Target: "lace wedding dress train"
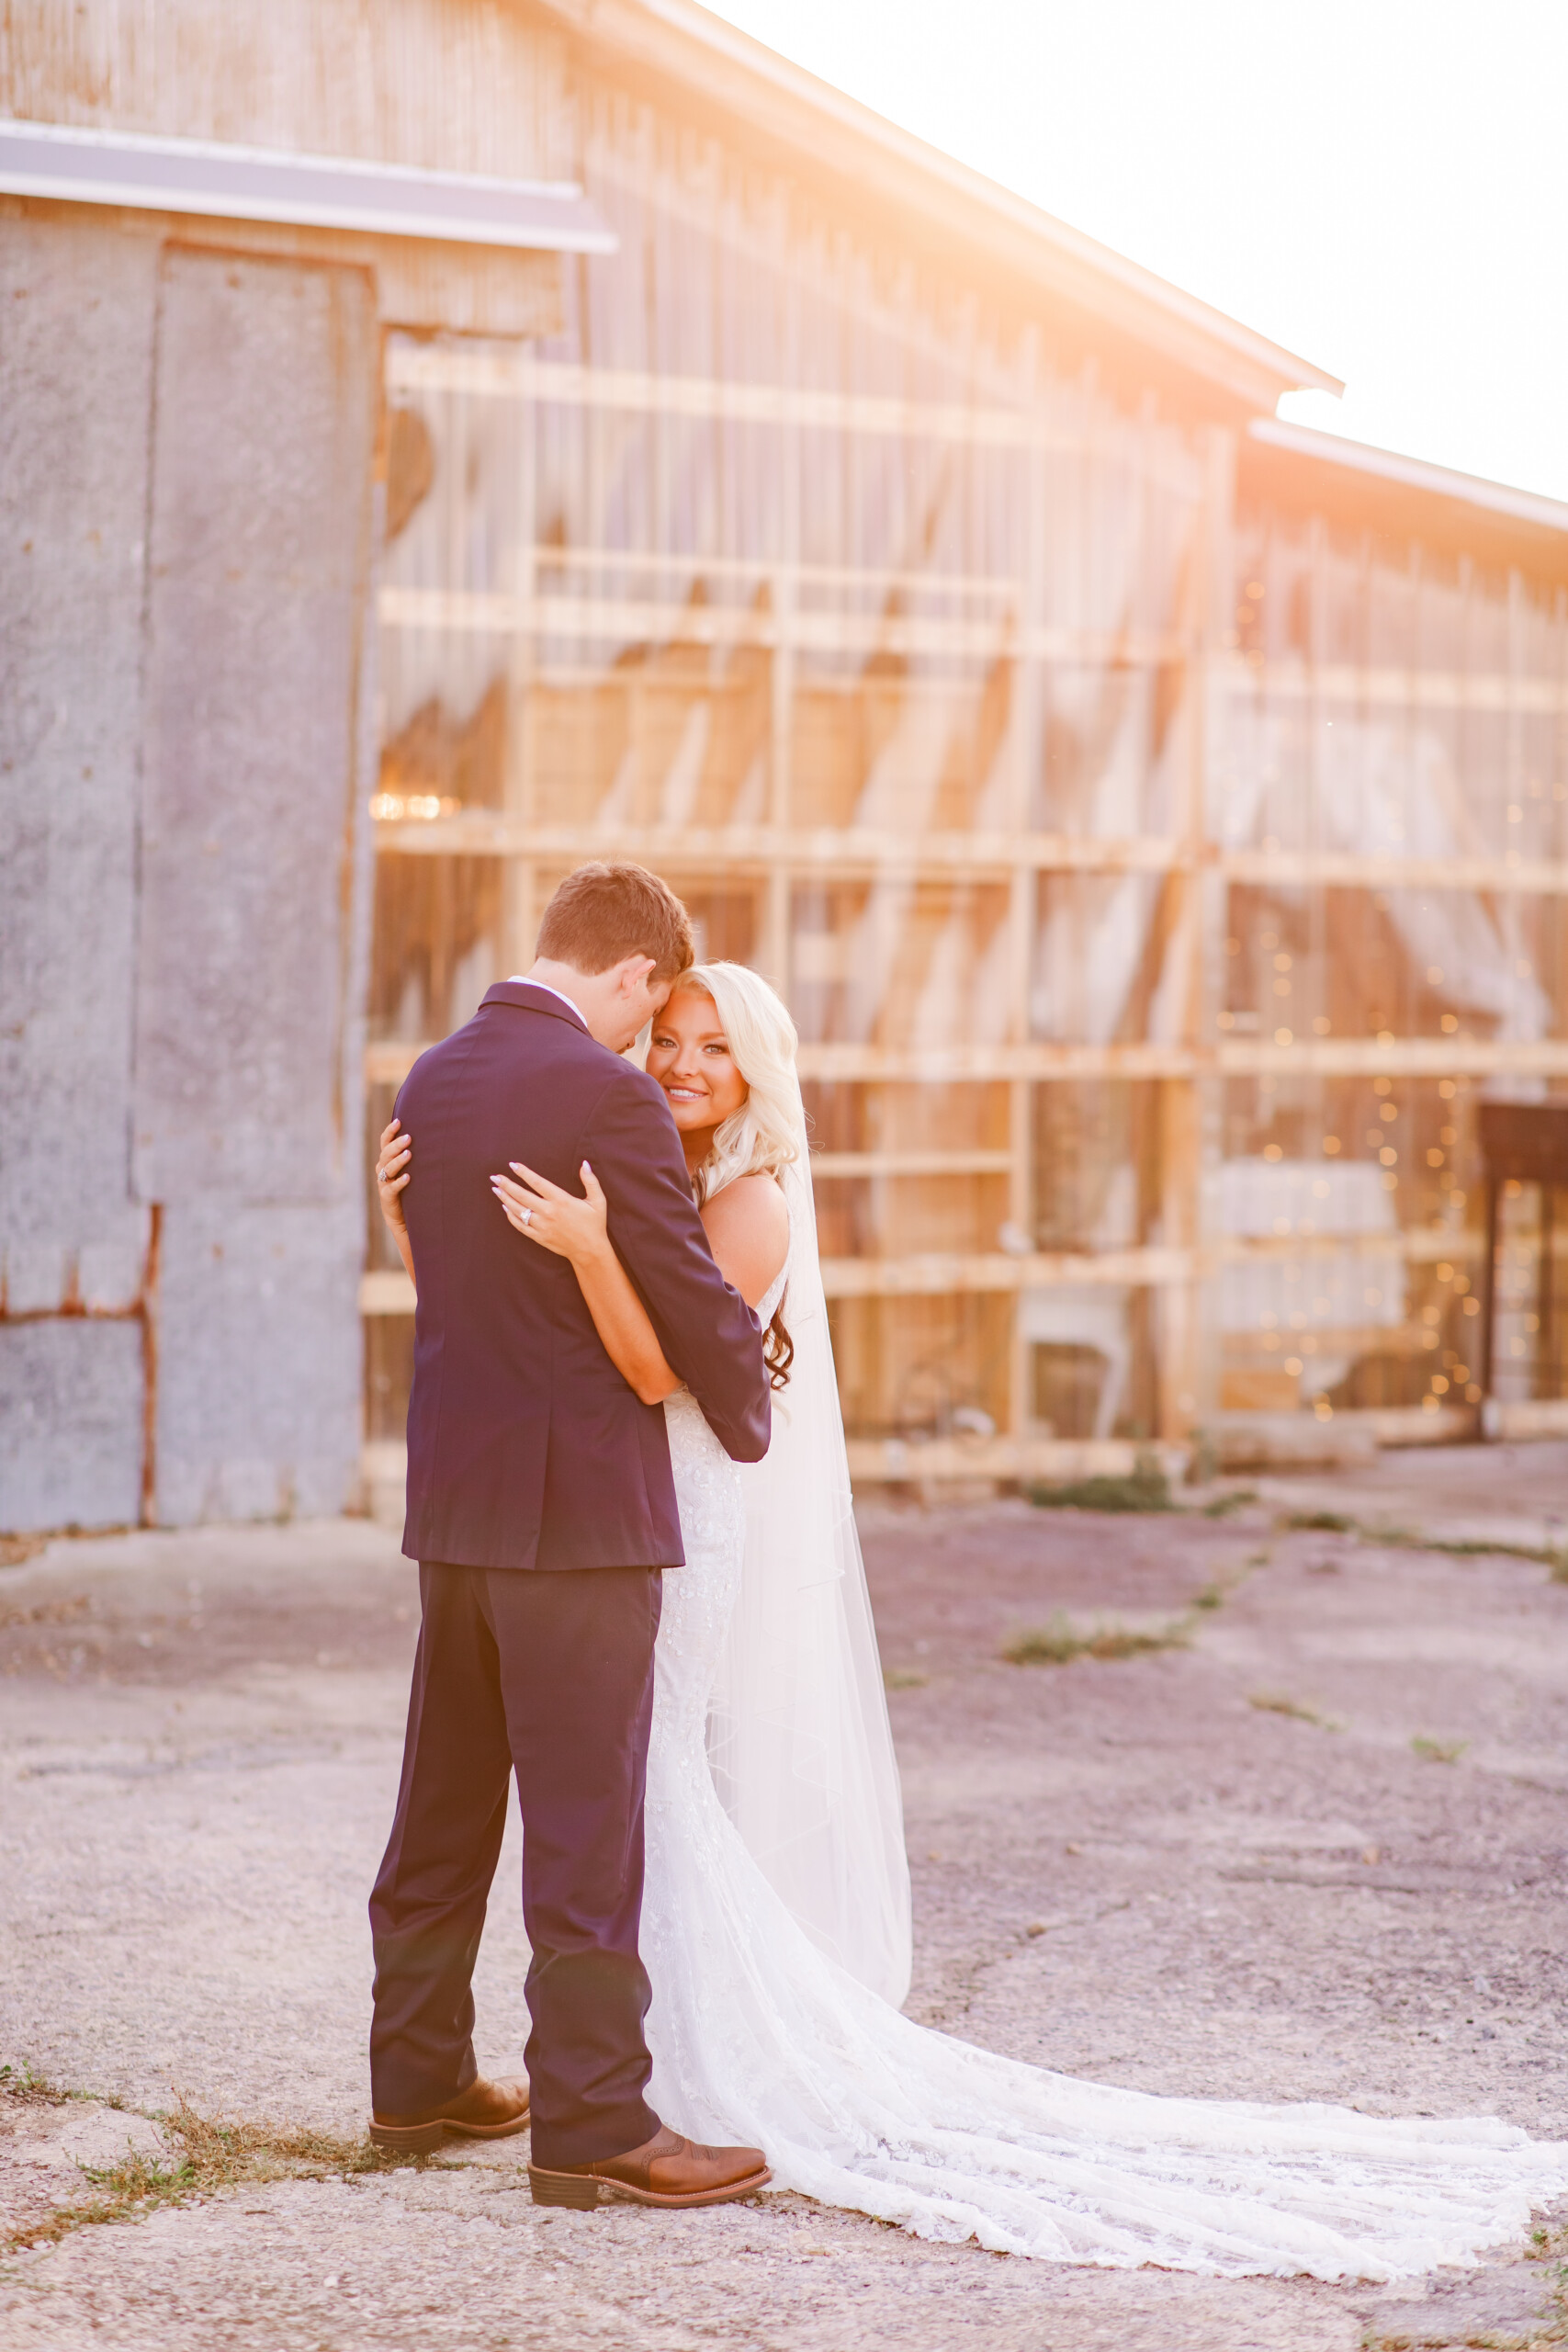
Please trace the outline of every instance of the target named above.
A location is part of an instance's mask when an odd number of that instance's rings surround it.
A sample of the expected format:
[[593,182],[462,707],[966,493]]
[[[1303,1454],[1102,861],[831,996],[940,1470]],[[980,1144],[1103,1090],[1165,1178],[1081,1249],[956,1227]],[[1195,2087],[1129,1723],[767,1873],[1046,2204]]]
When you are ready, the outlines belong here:
[[[1387,2278],[1472,2261],[1479,2250],[1522,2234],[1533,2207],[1568,2191],[1568,2144],[1543,2144],[1491,2119],[1382,2120],[1324,2104],[1273,2106],[1164,2098],[1097,2086],[998,2056],[915,2024],[822,1953],[777,1894],[719,1801],[706,1749],[707,1706],[739,1584],[746,1526],[740,1478],[687,1393],[665,1408],[687,1563],[665,1577],[648,1781],[643,1954],[652,1978],[650,2100],[668,2123],[701,2141],[761,2144],[780,2187],[899,2224],[919,2235],[1063,2262],[1168,2267],[1224,2275],[1310,2273],[1323,2278]],[[765,1324],[784,1278],[760,1309]]]

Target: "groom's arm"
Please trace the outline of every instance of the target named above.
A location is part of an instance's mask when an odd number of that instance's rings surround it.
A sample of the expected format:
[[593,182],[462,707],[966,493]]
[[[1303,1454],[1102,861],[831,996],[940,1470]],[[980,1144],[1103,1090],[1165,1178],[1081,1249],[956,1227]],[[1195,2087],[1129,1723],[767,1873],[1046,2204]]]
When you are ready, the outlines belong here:
[[608,1197],[610,1240],[645,1302],[668,1363],[686,1383],[726,1451],[737,1461],[760,1461],[767,1452],[771,1434],[771,1391],[757,1317],[716,1266],[695,1206],[678,1136],[663,1097],[652,1080],[628,1065],[608,1086],[585,1129],[583,1152]]

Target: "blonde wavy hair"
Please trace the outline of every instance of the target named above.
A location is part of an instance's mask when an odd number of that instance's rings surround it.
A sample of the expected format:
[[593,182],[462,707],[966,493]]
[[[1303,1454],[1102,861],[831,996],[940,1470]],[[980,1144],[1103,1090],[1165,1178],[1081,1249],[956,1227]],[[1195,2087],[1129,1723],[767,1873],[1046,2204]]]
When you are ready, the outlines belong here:
[[678,978],[671,994],[694,988],[707,994],[716,1007],[735,1063],[748,1088],[747,1100],[716,1130],[708,1157],[696,1175],[696,1193],[700,1204],[724,1184],[746,1174],[776,1172],[800,1157],[804,1148],[799,1087],[795,1067],[798,1040],[795,1025],[780,997],[757,973],[737,962],[721,961],[687,967]]
[[[795,1059],[798,1039],[794,1022],[775,991],[754,971],[732,961],[690,967],[678,977],[671,995],[694,988],[707,994],[716,1009],[736,1067],[749,1089],[744,1103],[716,1130],[707,1158],[697,1171],[694,1189],[699,1205],[723,1186],[744,1175],[777,1172],[804,1155],[807,1146]],[[764,1338],[764,1356],[774,1388],[786,1385],[795,1350],[783,1313],[784,1299],[781,1297]]]

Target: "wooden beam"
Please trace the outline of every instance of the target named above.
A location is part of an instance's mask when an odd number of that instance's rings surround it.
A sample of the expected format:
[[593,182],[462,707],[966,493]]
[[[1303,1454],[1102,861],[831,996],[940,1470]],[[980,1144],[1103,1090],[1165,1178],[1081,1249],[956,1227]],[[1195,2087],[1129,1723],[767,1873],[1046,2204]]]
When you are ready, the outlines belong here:
[[872,655],[947,657],[985,663],[1013,654],[1087,664],[1159,669],[1183,658],[1181,641],[1159,633],[1018,625],[1009,610],[972,619],[794,603],[786,610],[760,608],[749,602],[694,605],[672,600],[593,594],[539,594],[530,598],[507,594],[384,585],[378,594],[378,619],[387,628],[555,640],[761,648]]
[[1503,1400],[1488,1396],[1482,1408],[1485,1437],[1494,1442],[1528,1442],[1543,1438],[1568,1436],[1568,1398]]
[[[1155,1249],[1081,1255],[1044,1254],[1013,1257],[999,1253],[938,1253],[897,1259],[826,1259],[821,1265],[824,1287],[829,1297],[946,1296],[990,1293],[1006,1294],[1034,1286],[1150,1284],[1188,1280],[1190,1269],[1187,1252]],[[360,1309],[367,1316],[407,1315],[414,1310],[414,1287],[401,1271],[375,1270],[361,1277]]]
[[481,809],[394,816],[395,796],[379,796],[375,841],[378,854],[527,856],[570,865],[595,858],[628,858],[680,873],[719,871],[770,876],[781,867],[837,878],[914,870],[970,876],[985,872],[1007,880],[1021,868],[1099,873],[1166,870],[1179,863],[1178,843],[1159,837],[1112,839],[976,831],[914,833],[857,828],[809,830],[767,825],[713,828],[652,825],[520,826],[501,810]]
[[[1162,669],[1184,662],[1192,650],[1186,639],[1167,633],[1097,630],[1018,622],[1010,606],[969,619],[908,611],[894,616],[872,608],[775,603],[766,611],[748,602],[694,606],[671,599],[592,594],[525,595],[383,585],[378,594],[378,618],[384,628],[561,642],[652,643],[943,658],[982,663],[1019,658],[1127,668]],[[1557,679],[1533,675],[1430,670],[1391,672],[1329,668],[1269,675],[1267,698],[1316,707],[1369,707],[1414,715],[1469,712],[1558,717],[1568,715],[1568,689]],[[1226,688],[1237,699],[1259,690],[1255,673],[1230,673]],[[952,591],[941,575],[931,575],[927,585],[951,602]],[[709,568],[694,560],[693,571],[704,575]]]
[[1541,895],[1568,894],[1568,860],[1527,858],[1523,853],[1510,853],[1503,857],[1423,858],[1319,851],[1237,850],[1222,853],[1215,862],[1227,881],[1267,886],[1431,891],[1450,889]]
[[1293,1461],[1303,1459],[1315,1426],[1332,1449],[1335,1439],[1390,1447],[1463,1442],[1476,1435],[1481,1408],[1440,1403],[1435,1396],[1414,1408],[1325,1408],[1322,1415],[1307,1410],[1262,1411],[1225,1410],[1215,1415],[1212,1430],[1219,1441],[1222,1456],[1234,1458],[1242,1449],[1236,1442],[1255,1438],[1258,1453],[1247,1446],[1246,1456],[1286,1474]]
[[[1267,1074],[1415,1077],[1504,1074],[1568,1076],[1568,1039],[1498,1045],[1459,1038],[1304,1040],[1284,1045],[1235,1040],[1203,1053],[1180,1046],[1079,1046],[1042,1043],[919,1049],[827,1043],[802,1046],[797,1061],[802,1078],[872,1083],[954,1083],[1028,1079],[1038,1081],[1169,1080],[1210,1071],[1224,1077]],[[367,1046],[365,1066],[368,1083],[399,1085],[431,1041],[380,1040]]]
[[798,1058],[802,1077],[843,1080],[947,1083],[971,1081],[1094,1078],[1151,1079],[1186,1076],[1193,1067],[1193,1057],[1186,1048],[1174,1046],[1081,1046],[1032,1041],[1020,1044],[971,1045],[947,1048],[884,1047],[833,1042],[801,1046]]
[[1015,1162],[1011,1149],[1000,1148],[812,1152],[810,1163],[814,1181],[869,1178],[925,1178],[1010,1173]]
[[[943,1439],[918,1436],[848,1440],[851,1479],[858,1486],[978,1479],[1064,1482],[1092,1476],[1126,1476],[1132,1473],[1145,1449],[1126,1440],[1058,1440],[1044,1436],[999,1434],[992,1438],[961,1436]],[[1154,1449],[1169,1478],[1179,1478],[1189,1456],[1186,1446],[1163,1445]]]
[[1288,1236],[1228,1237],[1211,1244],[1210,1253],[1219,1264],[1247,1264],[1278,1261],[1308,1262],[1351,1254],[1370,1260],[1400,1260],[1419,1264],[1479,1260],[1484,1252],[1484,1236],[1479,1229],[1415,1227],[1385,1232],[1292,1234]]
[[741,872],[767,877],[783,865],[849,877],[895,871],[1005,878],[1021,869],[1092,874],[1212,870],[1225,881],[1263,886],[1421,890],[1454,889],[1568,897],[1568,859],[1529,860],[1519,852],[1498,858],[1422,858],[1316,851],[1194,850],[1163,835],[1109,838],[1026,832],[889,832],[859,828],[795,830],[783,824],[703,828],[615,825],[535,826],[494,808],[457,809],[423,802],[418,815],[395,795],[377,795],[373,803],[378,854],[523,857],[570,865],[599,857],[626,857],[685,872]]
[[[599,368],[541,359],[527,351],[502,353],[435,344],[418,345],[397,344],[388,353],[387,379],[389,391],[440,390],[641,415],[660,415],[899,439],[936,441],[974,448],[1078,451],[1083,447],[1083,433],[1061,424],[1051,407],[919,401],[734,379],[712,379]],[[1201,488],[1195,469],[1164,438],[1150,436],[1151,446],[1140,455],[1155,480],[1180,495],[1195,499]]]
[[1568,686],[1560,676],[1515,671],[1489,671],[1418,666],[1400,668],[1326,662],[1314,665],[1302,657],[1270,660],[1259,655],[1232,655],[1227,671],[1227,688],[1235,697],[1336,707],[1354,714],[1367,707],[1412,713],[1473,711],[1560,714],[1568,708]]
[[[1333,1236],[1228,1238],[1199,1252],[1179,1248],[1152,1248],[1093,1253],[932,1253],[898,1259],[843,1258],[822,1261],[823,1284],[829,1297],[894,1297],[1009,1293],[1035,1288],[1118,1285],[1160,1288],[1186,1284],[1224,1264],[1303,1262],[1352,1256],[1369,1262],[1457,1263],[1481,1260],[1485,1238],[1478,1231],[1413,1227],[1401,1232]],[[360,1312],[368,1316],[411,1314],[414,1307],[414,1289],[402,1271],[374,1270],[361,1277]],[[916,1160],[946,1155],[821,1155],[853,1161],[886,1158]],[[1009,1156],[999,1152],[989,1156],[1005,1171]],[[1253,1335],[1225,1334],[1226,1343]]]
[[897,1259],[829,1259],[822,1261],[823,1284],[829,1297],[885,1297],[1011,1293],[1029,1288],[1087,1285],[1143,1285],[1186,1282],[1191,1272],[1190,1254],[1183,1250],[1154,1248],[1096,1253],[1034,1253],[1014,1256],[999,1253],[933,1253]]
[[[675,597],[581,592],[526,594],[383,585],[377,597],[378,619],[387,628],[563,642],[667,643],[944,658],[987,663],[999,658],[1029,658],[1123,668],[1168,668],[1190,657],[1190,640],[1171,632],[1096,629],[1018,621],[1015,602],[1019,582],[992,582],[994,610],[972,616],[880,611],[876,595],[857,594],[855,605],[775,603],[764,610],[747,599],[694,606]],[[1466,712],[1559,717],[1568,714],[1568,685],[1550,675],[1424,668],[1393,671],[1337,665],[1258,665],[1245,662],[1224,673],[1224,686],[1232,698],[1437,716]],[[933,572],[919,584],[944,603],[978,594]],[[778,567],[717,567],[694,558],[683,567],[693,577],[722,576],[722,569],[754,571],[759,581]],[[606,551],[602,568],[626,571],[648,568]],[[904,588],[905,604],[919,600],[919,589]],[[864,575],[858,586],[877,585],[877,575]]]
[[365,1317],[412,1316],[415,1310],[416,1300],[413,1283],[403,1271],[377,1269],[362,1272],[359,1288],[359,1312]]
[[1274,1363],[1281,1357],[1355,1357],[1371,1353],[1391,1353],[1404,1359],[1419,1358],[1441,1346],[1435,1329],[1426,1325],[1408,1323],[1334,1327],[1327,1325],[1272,1330],[1227,1331],[1222,1335],[1226,1358]]
[[1551,1075],[1568,1073],[1568,1040],[1495,1043],[1459,1035],[1435,1038],[1392,1038],[1292,1039],[1289,1043],[1230,1040],[1220,1045],[1213,1058],[1224,1075],[1307,1074],[1325,1076],[1378,1075],[1412,1077],[1502,1074]]

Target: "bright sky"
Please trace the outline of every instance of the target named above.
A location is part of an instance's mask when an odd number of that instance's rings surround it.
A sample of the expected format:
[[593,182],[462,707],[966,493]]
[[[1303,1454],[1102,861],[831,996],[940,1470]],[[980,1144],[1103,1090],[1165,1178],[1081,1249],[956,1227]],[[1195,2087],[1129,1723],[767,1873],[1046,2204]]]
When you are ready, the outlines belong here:
[[896,122],[1347,380],[1348,396],[1288,395],[1284,415],[1568,501],[1568,0],[708,0],[720,15]]

